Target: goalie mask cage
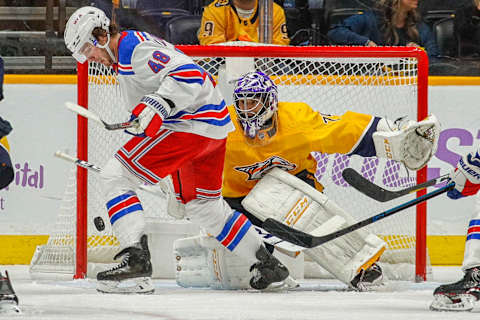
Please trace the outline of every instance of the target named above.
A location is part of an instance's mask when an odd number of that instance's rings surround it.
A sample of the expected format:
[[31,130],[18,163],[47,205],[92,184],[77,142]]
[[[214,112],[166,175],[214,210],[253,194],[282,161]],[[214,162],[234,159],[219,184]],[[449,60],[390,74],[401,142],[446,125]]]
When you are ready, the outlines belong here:
[[[403,116],[417,121],[427,117],[428,60],[424,51],[416,48],[398,47],[284,47],[255,45],[251,46],[176,46],[180,50],[190,56],[216,79],[227,101],[231,101],[232,80],[242,73],[255,69],[270,75],[279,88],[279,101],[306,102],[314,109],[324,114],[324,121],[330,121],[327,114],[341,114],[348,110],[370,114],[394,120]],[[48,243],[37,252],[31,264],[31,272],[64,272],[74,274],[75,279],[86,276],[88,262],[110,262],[118,249],[118,243],[112,233],[105,207],[98,174],[89,172],[83,168],[78,167],[67,190],[55,229],[51,234]],[[415,194],[384,203],[377,202],[356,191],[343,180],[341,173],[344,168],[352,167],[376,184],[391,190],[403,188],[426,181],[426,167],[414,173],[396,162],[377,158],[362,158],[357,156],[329,155],[313,152],[318,163],[316,177],[325,187],[325,194],[346,210],[358,221],[411,199]],[[366,227],[387,242],[387,248],[380,261],[391,264],[410,264],[411,272],[409,279],[425,280],[428,268],[426,246],[426,204],[424,203]],[[130,117],[123,105],[115,71],[94,63],[78,66],[78,103],[96,112],[108,123],[122,122]],[[106,130],[82,117],[78,117],[77,138],[77,158],[102,166],[129,137],[122,132]],[[165,212],[165,206],[160,198],[138,191],[147,217],[168,221],[173,220]],[[95,224],[94,219],[100,215],[105,226]],[[417,192],[416,197],[425,194],[424,190]]]

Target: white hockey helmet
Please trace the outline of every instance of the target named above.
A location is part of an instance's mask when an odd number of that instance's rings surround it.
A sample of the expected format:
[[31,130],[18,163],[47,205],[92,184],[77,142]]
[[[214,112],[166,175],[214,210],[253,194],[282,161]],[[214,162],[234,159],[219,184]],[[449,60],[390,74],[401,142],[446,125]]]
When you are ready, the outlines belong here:
[[82,63],[86,61],[86,56],[80,52],[82,47],[87,43],[103,48],[108,47],[108,40],[106,45],[102,46],[98,46],[96,38],[91,33],[96,28],[103,28],[107,33],[109,32],[110,20],[103,11],[95,7],[85,6],[75,11],[70,17],[67,22],[64,34],[64,40],[67,48],[72,52],[72,56],[79,62]]
[[259,71],[255,71],[246,74],[237,81],[234,90],[234,103],[237,116],[248,142],[253,145],[266,145],[275,134],[277,130],[278,89],[272,80],[265,74]]

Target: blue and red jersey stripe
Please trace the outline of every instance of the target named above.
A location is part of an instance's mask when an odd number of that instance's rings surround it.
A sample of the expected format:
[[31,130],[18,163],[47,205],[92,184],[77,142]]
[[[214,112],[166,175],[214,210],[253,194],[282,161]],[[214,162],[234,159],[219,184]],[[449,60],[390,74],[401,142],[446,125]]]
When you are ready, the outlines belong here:
[[109,215],[112,226],[118,219],[132,212],[143,211],[143,209],[137,196],[134,191],[130,191],[112,199],[106,203],[107,210]]
[[475,240],[480,240],[480,219],[475,219],[470,221],[467,233],[467,241],[470,240],[477,239]]
[[241,213],[235,210],[234,213],[230,219],[226,223],[222,231],[216,238],[221,244],[231,251],[233,251],[248,231],[251,226],[251,223],[246,216]]

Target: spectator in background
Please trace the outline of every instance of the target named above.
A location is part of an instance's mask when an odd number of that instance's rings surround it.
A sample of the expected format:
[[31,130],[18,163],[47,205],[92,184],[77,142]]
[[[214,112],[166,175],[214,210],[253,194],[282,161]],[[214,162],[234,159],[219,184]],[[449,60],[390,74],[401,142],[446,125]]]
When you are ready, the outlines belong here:
[[[203,13],[201,25],[198,35],[199,41],[201,45],[206,45],[234,41],[240,41],[259,42],[259,35],[258,31],[259,23],[259,9],[258,0],[216,0],[206,7]],[[273,36],[272,43],[280,45],[289,45],[289,40],[287,31],[285,14],[282,7],[275,3],[273,5]]]
[[374,9],[366,11],[365,13],[351,16],[345,19],[341,24],[333,26],[327,34],[330,40],[335,44],[348,45],[373,46],[412,46],[424,48],[430,58],[438,56],[439,52],[434,36],[430,28],[423,22],[417,10],[418,4],[418,0],[380,0]]
[[464,56],[476,57],[480,56],[480,0],[471,0],[470,2],[460,7],[455,11],[454,28],[456,37],[459,39],[460,55],[466,57]]

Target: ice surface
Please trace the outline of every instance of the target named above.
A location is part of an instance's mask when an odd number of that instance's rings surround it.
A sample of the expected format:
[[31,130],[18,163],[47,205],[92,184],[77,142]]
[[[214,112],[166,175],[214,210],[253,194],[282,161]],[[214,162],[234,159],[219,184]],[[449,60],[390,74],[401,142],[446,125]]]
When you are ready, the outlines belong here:
[[433,281],[423,283],[401,282],[391,282],[380,291],[363,293],[344,291],[346,286],[334,280],[302,280],[300,290],[285,292],[227,291],[218,291],[206,289],[186,289],[177,286],[174,280],[154,280],[156,291],[154,295],[109,295],[96,293],[94,280],[59,281],[55,280],[31,280],[26,266],[0,266],[0,270],[8,270],[14,286],[20,300],[22,315],[0,315],[0,319],[42,319],[55,320],[59,319],[106,320],[132,320],[155,319],[159,320],[202,319],[208,320],[251,319],[267,320],[271,319],[300,320],[329,319],[342,320],[369,319],[389,320],[468,319],[480,319],[480,302],[472,312],[462,313],[441,313],[429,311],[428,307],[431,301],[433,289],[440,283],[460,280],[462,273],[459,267],[433,267]]

